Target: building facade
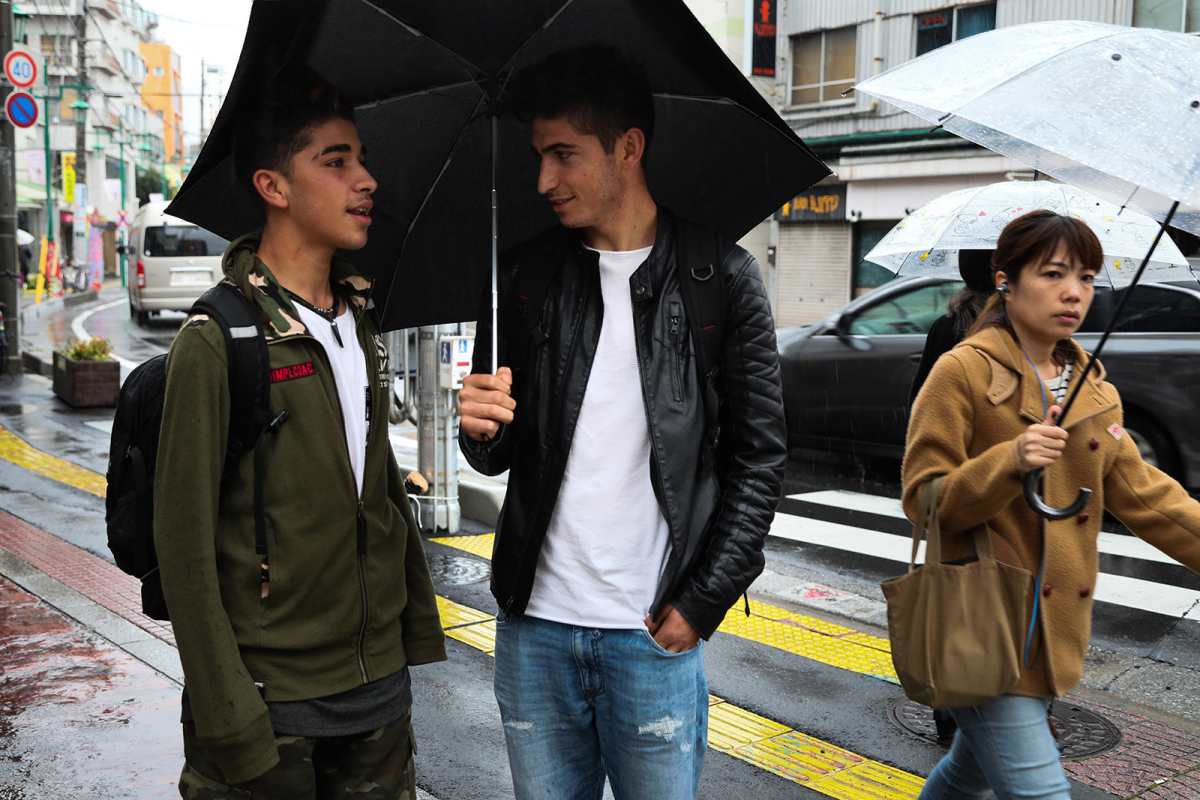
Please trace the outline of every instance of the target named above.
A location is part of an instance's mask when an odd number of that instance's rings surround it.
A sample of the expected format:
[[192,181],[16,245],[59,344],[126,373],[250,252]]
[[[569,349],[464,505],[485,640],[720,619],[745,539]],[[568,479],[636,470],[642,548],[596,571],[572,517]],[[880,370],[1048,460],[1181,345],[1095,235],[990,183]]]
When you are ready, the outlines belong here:
[[1000,181],[1033,178],[1030,168],[933,127],[932,123],[850,90],[856,83],[936,48],[994,28],[1048,20],[1074,19],[1193,32],[1200,30],[1200,4],[1190,0],[1000,0],[969,3],[932,0],[782,0],[779,11],[775,97],[780,114],[836,173],[778,211],[776,319],[778,326],[816,323],[856,296],[891,278],[891,273],[862,259],[878,240],[911,210],[946,192]]
[[[61,255],[83,258],[92,226],[104,231],[107,268],[115,264],[112,252],[120,210],[131,214],[137,208],[136,177],[139,167],[160,162],[164,122],[142,105],[141,93],[147,70],[139,46],[151,38],[157,19],[133,0],[56,0],[52,3],[21,2],[18,7],[24,16],[22,45],[37,58],[46,73],[30,91],[42,100],[38,124],[16,132],[19,225],[35,235],[53,233]],[[71,166],[78,157],[78,136],[82,128],[86,182],[81,182],[86,203],[81,209],[67,199],[79,170]],[[47,151],[52,196],[46,200]],[[74,221],[85,216],[87,223]]]
[[162,42],[141,42],[140,53],[145,63],[146,77],[141,89],[142,103],[163,121],[163,149],[166,160],[180,166],[184,163],[185,151],[183,136],[182,83],[179,55],[173,51],[170,45]]

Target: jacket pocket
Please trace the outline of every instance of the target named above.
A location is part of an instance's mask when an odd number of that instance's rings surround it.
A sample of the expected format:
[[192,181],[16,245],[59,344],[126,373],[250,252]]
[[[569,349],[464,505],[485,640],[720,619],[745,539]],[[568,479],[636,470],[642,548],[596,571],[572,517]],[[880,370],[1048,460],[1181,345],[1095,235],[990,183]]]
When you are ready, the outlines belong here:
[[682,303],[673,300],[668,303],[668,346],[673,397],[676,402],[683,402],[683,340],[686,334],[684,328],[684,322],[682,314]]

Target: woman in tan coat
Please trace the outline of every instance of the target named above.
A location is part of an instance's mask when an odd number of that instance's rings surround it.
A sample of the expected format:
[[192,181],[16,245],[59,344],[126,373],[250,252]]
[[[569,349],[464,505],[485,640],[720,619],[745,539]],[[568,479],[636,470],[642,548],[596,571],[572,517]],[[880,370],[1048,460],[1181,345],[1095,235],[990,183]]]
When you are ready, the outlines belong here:
[[[1102,259],[1100,243],[1084,222],[1042,210],[1015,219],[1002,232],[992,262],[997,291],[964,341],[938,360],[912,408],[903,473],[904,508],[914,519],[920,490],[930,479],[945,475],[937,501],[947,561],[963,555],[962,532],[986,521],[998,560],[1025,568],[1039,578],[1026,603],[1030,620],[1021,676],[1010,692],[981,705],[951,710],[959,729],[949,754],[937,765],[920,796],[922,800],[986,797],[989,786],[1000,800],[1017,797],[1069,800],[1069,789],[1046,717],[1051,698],[1068,692],[1080,682],[1090,633],[1092,597],[1098,570],[1097,539],[1105,507],[1142,538],[1194,570],[1200,571],[1200,505],[1173,479],[1142,461],[1136,446],[1122,427],[1121,400],[1098,363],[1081,378],[1088,357],[1070,337],[1088,312]],[[1053,507],[1069,506],[1082,486],[1093,489],[1091,501],[1078,516],[1057,522],[1041,519],[1029,508],[1022,493],[1025,474],[1044,466],[1043,497]],[[1060,405],[1081,379],[1085,383],[1062,429],[1052,423]]]

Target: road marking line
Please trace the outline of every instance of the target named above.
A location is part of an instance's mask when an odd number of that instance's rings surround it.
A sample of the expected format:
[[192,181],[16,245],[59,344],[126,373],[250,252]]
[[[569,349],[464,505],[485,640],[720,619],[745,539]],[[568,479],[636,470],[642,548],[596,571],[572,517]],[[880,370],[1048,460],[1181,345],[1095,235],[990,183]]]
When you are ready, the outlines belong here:
[[[886,640],[840,625],[755,600],[750,600],[751,615],[747,617],[741,602],[728,610],[718,630],[724,633],[766,645],[825,664],[894,683],[898,683],[890,652],[890,643]],[[493,548],[494,534],[442,537],[430,540],[489,559]]]
[[[84,322],[96,313],[129,302],[126,298],[104,304],[93,308],[80,314],[73,319],[71,325],[72,332],[75,338],[86,341],[92,338],[84,326]],[[141,362],[133,361],[112,353],[112,357],[124,367],[131,370],[137,367]]]
[[[787,498],[847,510],[859,511],[908,521],[900,500],[870,494],[840,490],[827,490],[791,495]],[[1134,536],[1102,531],[1099,535],[1098,544],[1099,551],[1106,554],[1141,559],[1160,563],[1175,564],[1180,563],[1146,542]]]
[[[836,800],[909,800],[918,796],[925,781],[920,777],[858,755],[736,706],[710,694],[709,725],[709,747],[768,771]],[[493,657],[495,647],[494,617],[437,595],[437,603],[445,634]],[[449,538],[482,538],[478,537],[444,537]]]
[[100,497],[105,498],[107,485],[105,477],[93,471],[51,455],[34,447],[7,428],[0,426],[0,458],[35,473]]
[[[787,514],[776,514],[769,535],[793,541],[882,558],[908,565],[911,553],[911,539],[862,528]],[[1101,572],[1097,578],[1093,596],[1099,601],[1176,618],[1200,620],[1200,591],[1141,579]],[[924,560],[924,541],[918,551],[918,563]]]

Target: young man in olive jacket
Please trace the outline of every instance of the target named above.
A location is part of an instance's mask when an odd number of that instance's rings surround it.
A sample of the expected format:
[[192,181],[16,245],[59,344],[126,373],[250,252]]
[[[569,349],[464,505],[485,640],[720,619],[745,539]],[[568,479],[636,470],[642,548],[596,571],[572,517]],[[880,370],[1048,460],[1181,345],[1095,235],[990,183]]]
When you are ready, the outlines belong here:
[[[505,256],[500,277],[499,370],[492,368],[490,315],[479,320],[473,369],[461,392],[462,446],[470,463],[484,474],[511,471],[493,557],[492,588],[498,603],[494,678],[517,798],[595,798],[607,777],[616,797],[679,800],[694,797],[705,758],[708,701],[702,646],[763,567],[762,546],[778,500],[787,453],[774,327],[758,265],[744,249],[721,240],[713,280],[724,283],[719,381],[722,457],[717,465],[704,380],[697,365],[698,337],[685,308],[681,283],[693,267],[705,271],[714,259],[689,263],[687,253],[717,254],[718,244],[654,203],[642,167],[653,128],[653,100],[642,68],[615,49],[592,47],[559,53],[517,74],[510,89],[519,115],[531,124],[532,144],[541,162],[538,185],[562,223]],[[551,275],[541,298],[529,274]]]
[[255,553],[254,454],[241,458],[235,474],[222,478],[230,410],[225,338],[217,323],[200,314],[188,319],[171,347],[156,479],[155,541],[166,599],[185,675],[183,722],[185,764],[179,787],[184,798],[317,797],[409,798],[413,791],[410,666],[446,659],[429,567],[387,436],[391,370],[366,294],[370,284],[334,251],[359,249],[366,243],[375,182],[368,172],[350,106],[336,90],[307,73],[279,79],[274,98],[238,139],[237,170],[266,213],[265,229],[232,242],[224,257],[225,280],[238,288],[259,311],[270,360],[270,413],[291,415],[277,431],[264,433],[262,482],[267,554]]

